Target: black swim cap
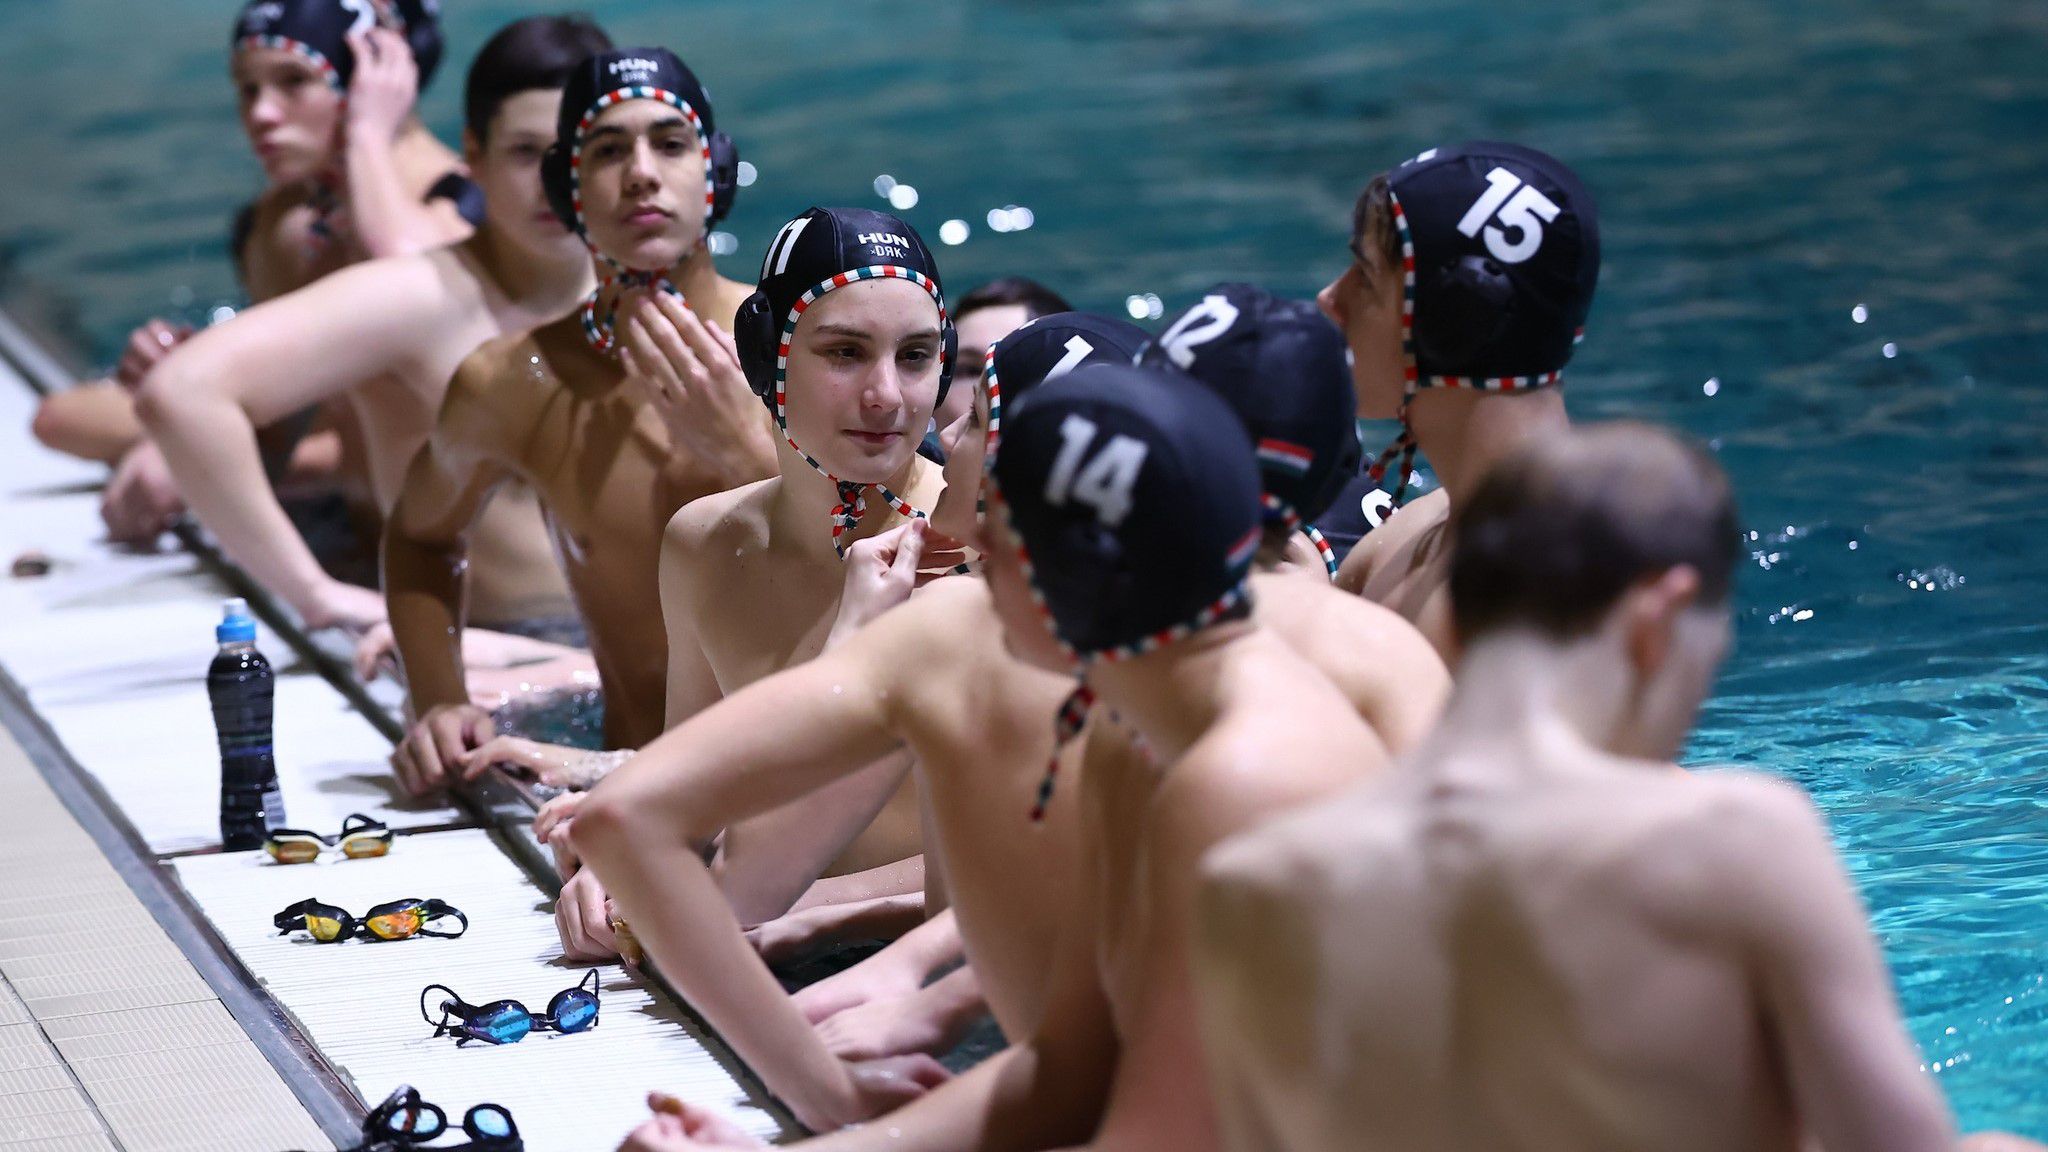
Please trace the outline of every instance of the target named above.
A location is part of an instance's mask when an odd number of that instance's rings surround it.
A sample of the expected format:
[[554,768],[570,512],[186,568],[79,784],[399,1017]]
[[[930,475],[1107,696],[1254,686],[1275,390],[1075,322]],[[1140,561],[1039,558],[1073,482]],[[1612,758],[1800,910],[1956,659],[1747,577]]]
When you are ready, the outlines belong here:
[[1526,391],[1555,385],[1582,334],[1598,280],[1600,258],[1596,205],[1570,168],[1540,151],[1509,143],[1474,142],[1425,152],[1387,174],[1391,212],[1402,254],[1405,391],[1400,411],[1403,433],[1373,462],[1369,474],[1376,482],[1398,464],[1392,502],[1397,507],[1405,493],[1417,448],[1407,408],[1420,388],[1456,388],[1495,392]]
[[564,87],[555,141],[542,158],[542,180],[549,204],[563,224],[588,238],[582,217],[579,176],[583,138],[598,115],[610,106],[636,99],[660,100],[678,109],[693,126],[706,152],[706,229],[729,213],[738,185],[738,152],[730,137],[717,131],[709,94],[681,60],[664,47],[637,47],[597,52],[571,71]]
[[333,87],[346,93],[356,62],[347,37],[380,25],[403,32],[416,60],[420,90],[424,92],[435,73],[443,48],[438,21],[438,0],[254,0],[244,6],[233,31],[233,49],[238,52],[254,47],[281,48],[295,53],[317,65]]
[[992,458],[999,443],[1004,402],[1013,404],[1029,389],[1087,365],[1102,363],[1130,364],[1147,339],[1146,332],[1125,320],[1088,313],[1067,311],[1039,317],[1000,338],[990,349],[983,375],[989,410],[985,439],[985,452]]
[[1582,333],[1597,284],[1600,260],[1596,206],[1573,172],[1556,159],[1532,149],[1508,143],[1477,142],[1425,152],[1388,174],[1395,221],[1404,248],[1404,275],[1412,302],[1409,340],[1421,384],[1508,391],[1554,383]]
[[1211,624],[1243,599],[1245,578],[1261,536],[1260,484],[1247,432],[1226,403],[1214,393],[1133,365],[1092,365],[1036,387],[1011,408],[1000,453],[989,471],[990,506],[1001,507],[1021,547],[1028,577],[1048,612],[1056,638],[1079,659],[1113,659],[1147,652]]
[[836,483],[841,503],[830,511],[834,548],[844,557],[844,537],[867,512],[865,492],[872,487],[901,515],[920,518],[924,515],[884,484],[847,481],[834,475],[793,440],[788,428],[786,383],[789,346],[801,316],[815,300],[829,292],[862,280],[903,279],[916,283],[930,295],[938,311],[942,341],[938,400],[943,400],[950,385],[958,338],[946,307],[935,259],[916,231],[896,216],[865,209],[812,207],[785,224],[772,241],[763,262],[757,289],[740,307],[734,321],[734,341],[741,365],[753,390],[771,409],[784,439],[811,468]]
[[1199,302],[1178,315],[1137,357],[1142,366],[1185,373],[1216,391],[1230,405],[1251,435],[1263,484],[1268,520],[1308,534],[1334,575],[1334,554],[1308,521],[1322,514],[1345,484],[1359,474],[1362,453],[1356,433],[1354,388],[1343,334],[1308,301],[1280,299],[1254,284],[1224,283],[1209,290]]
[[943,336],[943,350],[938,398],[941,402],[950,388],[956,341],[935,258],[915,229],[894,215],[866,209],[812,207],[780,228],[764,257],[756,292],[742,305],[735,319],[735,340],[742,366],[753,388],[783,421],[788,347],[802,313],[821,295],[863,279],[906,278],[925,288],[938,306]]

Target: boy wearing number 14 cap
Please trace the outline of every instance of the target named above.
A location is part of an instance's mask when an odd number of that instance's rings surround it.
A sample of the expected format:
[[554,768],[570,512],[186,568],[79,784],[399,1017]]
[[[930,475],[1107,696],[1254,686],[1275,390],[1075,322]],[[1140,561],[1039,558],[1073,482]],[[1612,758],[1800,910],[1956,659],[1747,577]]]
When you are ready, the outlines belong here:
[[[1350,267],[1318,296],[1323,310],[1343,329],[1351,351],[1361,417],[1400,420],[1402,435],[1373,461],[1369,473],[1387,493],[1372,500],[1369,516],[1385,518],[1345,559],[1339,586],[1391,607],[1417,625],[1446,657],[1452,652],[1447,593],[1449,517],[1459,501],[1496,461],[1528,440],[1555,435],[1568,426],[1558,386],[1590,311],[1600,264],[1597,211],[1591,196],[1568,166],[1543,153],[1514,143],[1476,142],[1430,150],[1369,182],[1354,210]],[[1428,457],[1442,487],[1404,506],[1417,450]]]

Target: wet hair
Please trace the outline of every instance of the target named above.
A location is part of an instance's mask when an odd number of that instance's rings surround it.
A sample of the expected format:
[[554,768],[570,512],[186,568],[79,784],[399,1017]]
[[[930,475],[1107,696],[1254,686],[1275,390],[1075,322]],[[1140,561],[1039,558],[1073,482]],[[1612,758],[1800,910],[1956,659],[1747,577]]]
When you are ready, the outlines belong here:
[[1026,309],[1026,320],[1035,320],[1044,316],[1072,311],[1072,307],[1065,299],[1043,284],[1025,277],[1005,277],[980,286],[961,297],[954,312],[956,321],[980,309],[1006,305],[1021,305]]
[[1455,518],[1450,580],[1453,623],[1461,644],[1507,626],[1531,627],[1555,639],[1569,639],[1593,629],[1630,587],[1681,565],[1692,567],[1700,579],[1699,604],[1716,606],[1727,600],[1741,548],[1736,506],[1727,477],[1711,453],[1694,440],[1649,424],[1618,422],[1573,431],[1525,447],[1493,467]]
[[486,140],[490,124],[506,100],[527,91],[563,88],[572,69],[590,56],[613,47],[609,36],[589,17],[579,14],[530,16],[508,24],[491,37],[477,55],[468,73],[464,96],[465,126],[480,144]]
[[[1360,257],[1375,247],[1380,258],[1379,267],[1386,270],[1398,271],[1402,262],[1401,245],[1393,219],[1391,190],[1388,174],[1382,173],[1372,178],[1354,204],[1350,245],[1355,258]],[[1370,277],[1373,270],[1372,263],[1360,261]]]

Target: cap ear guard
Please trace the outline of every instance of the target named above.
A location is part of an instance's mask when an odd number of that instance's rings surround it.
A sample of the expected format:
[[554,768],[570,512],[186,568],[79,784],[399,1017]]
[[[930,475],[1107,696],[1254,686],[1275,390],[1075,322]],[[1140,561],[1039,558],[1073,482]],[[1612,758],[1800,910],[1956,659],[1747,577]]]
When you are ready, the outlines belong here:
[[543,152],[540,163],[540,178],[548,205],[563,226],[580,235],[582,230],[576,213],[568,152],[559,142],[551,145]]
[[1482,363],[1514,326],[1518,294],[1505,269],[1490,257],[1468,254],[1438,271],[1432,282],[1428,320],[1416,324],[1413,335],[1417,358],[1435,374],[1453,376],[1478,374],[1467,370]]
[[723,220],[732,209],[738,186],[739,152],[736,145],[726,133],[713,131],[705,142],[706,158],[713,189],[712,201],[706,223],[708,227]]
[[734,342],[740,363],[752,391],[773,409],[773,394],[778,342],[778,327],[772,304],[765,292],[756,291],[745,300],[735,315],[733,330]]
[[952,385],[958,345],[957,329],[950,314],[941,306],[943,321],[940,377],[934,408],[943,403]]

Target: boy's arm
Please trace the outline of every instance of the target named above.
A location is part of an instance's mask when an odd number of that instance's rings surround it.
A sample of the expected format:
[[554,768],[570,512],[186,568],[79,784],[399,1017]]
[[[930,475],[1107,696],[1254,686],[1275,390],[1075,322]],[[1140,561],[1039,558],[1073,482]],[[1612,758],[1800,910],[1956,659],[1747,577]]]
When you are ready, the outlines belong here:
[[1864,1152],[1943,1152],[1956,1142],[1951,1121],[1935,1083],[1923,1073],[1896,1006],[1890,976],[1854,888],[1836,856],[1821,817],[1798,789],[1772,780],[1733,779],[1709,783],[1729,789],[1737,819],[1715,824],[1722,866],[1746,877],[1735,908],[1758,974],[1769,1030],[1777,1041],[1802,1128],[1825,1149]]
[[829,659],[811,662],[756,683],[662,735],[600,783],[579,808],[568,835],[586,867],[597,874],[656,966],[808,1127],[827,1130],[872,1115],[905,1094],[874,1090],[828,1052],[745,939],[737,920],[698,854],[698,847],[726,824],[793,799],[888,751],[894,744],[878,692],[833,688],[875,682],[869,669],[860,666],[858,645],[847,645]]
[[492,457],[498,424],[489,399],[488,382],[499,359],[488,345],[470,356],[452,383],[434,434],[413,460],[383,533],[382,578],[394,644],[405,675],[412,726],[392,757],[393,768],[409,792],[420,795],[446,788],[463,765],[462,756],[491,738],[495,730],[488,713],[470,702],[465,681],[460,639],[466,616],[468,533],[510,470]]
[[277,501],[264,472],[255,429],[414,361],[426,341],[448,338],[437,312],[439,277],[425,258],[371,263],[347,269],[295,293],[262,304],[196,335],[150,371],[137,395],[137,415],[164,456],[187,503],[231,557],[263,585],[287,600],[311,627],[372,623],[383,616],[382,599],[367,590],[351,589],[324,573]]
[[416,63],[404,38],[389,29],[375,28],[348,38],[356,60],[347,106],[345,167],[350,210],[357,238],[371,258],[418,254],[467,238],[473,229],[452,203],[443,199],[426,200],[407,182],[394,157],[394,144],[414,113],[419,78]]

